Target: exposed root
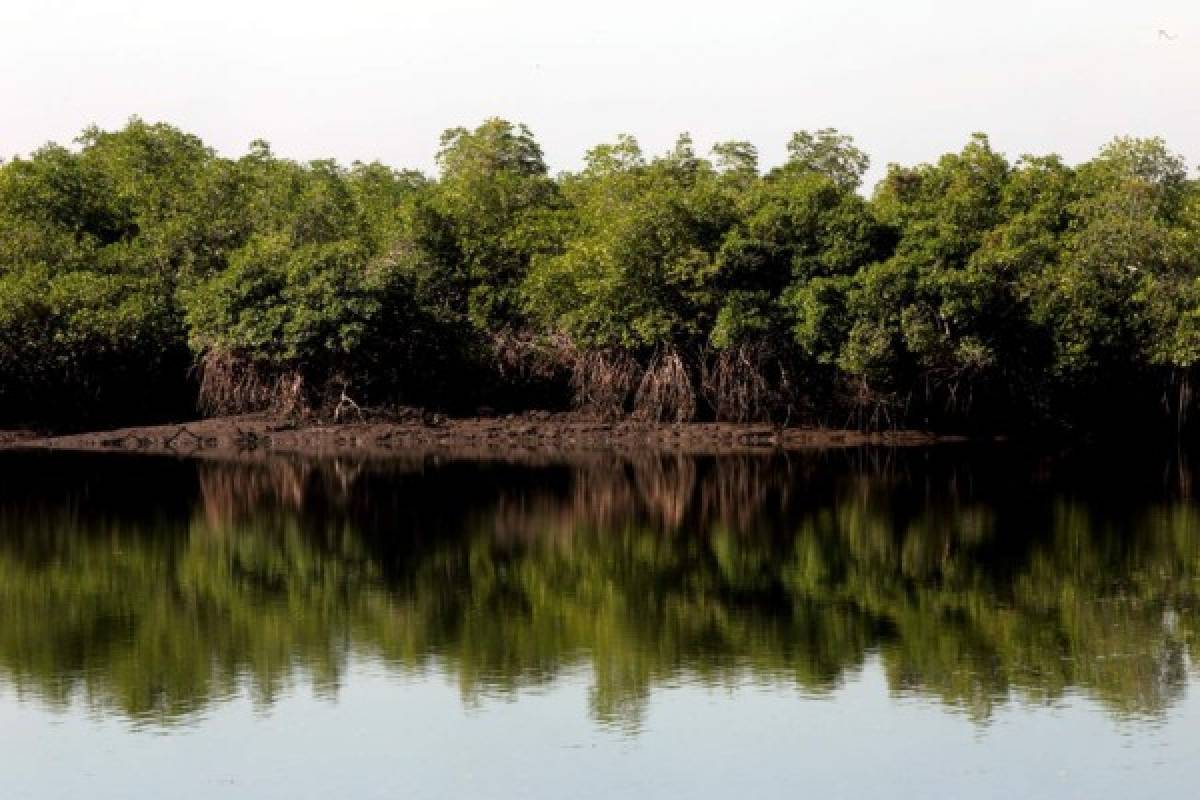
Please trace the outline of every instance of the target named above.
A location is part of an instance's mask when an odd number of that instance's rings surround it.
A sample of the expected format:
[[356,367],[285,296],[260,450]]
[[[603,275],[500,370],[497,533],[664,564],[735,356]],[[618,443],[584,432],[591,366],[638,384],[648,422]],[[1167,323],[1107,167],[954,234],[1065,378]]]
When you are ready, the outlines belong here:
[[270,409],[284,416],[310,416],[312,411],[305,394],[305,384],[303,376],[297,372],[290,372],[279,376],[276,381],[272,402]]
[[[190,442],[192,449],[198,449],[203,447],[205,442],[204,438],[187,428],[187,426],[180,426],[179,430],[174,434],[163,441],[164,446],[173,449],[177,449],[177,443],[182,442]],[[182,439],[186,435],[188,439]]]
[[211,350],[204,355],[198,367],[201,378],[198,399],[199,411],[210,416],[222,416],[264,411],[268,411],[287,416],[306,416],[312,412],[305,395],[305,383],[302,375],[295,371],[275,373],[262,369],[249,360],[227,352]]
[[565,336],[559,335],[540,337],[502,329],[491,336],[491,351],[495,360],[497,370],[501,376],[510,380],[527,381],[552,381],[562,379],[575,363],[577,356],[573,343]]
[[364,421],[365,417],[364,413],[360,406],[351,398],[346,393],[344,386],[333,412],[333,418],[335,422],[341,422],[344,416],[347,416],[352,413],[357,416],[359,421]]
[[642,370],[636,361],[627,351],[616,349],[583,352],[575,356],[572,369],[571,386],[575,406],[579,409],[614,418],[624,413]]
[[697,409],[696,394],[683,358],[675,350],[669,350],[662,354],[656,355],[642,376],[635,398],[635,413],[656,421],[686,422],[695,418]]
[[906,417],[911,396],[902,396],[894,392],[882,392],[872,389],[866,380],[860,377],[850,378],[844,387],[846,394],[843,402],[849,407],[850,411],[844,427],[867,431],[894,430],[898,428],[901,420]]
[[[794,389],[786,369],[764,344],[744,344],[735,348],[721,351],[712,359],[702,361],[702,390],[717,420],[734,422],[775,421],[786,423],[794,409]],[[778,371],[778,377],[774,382],[767,377],[770,371]]]

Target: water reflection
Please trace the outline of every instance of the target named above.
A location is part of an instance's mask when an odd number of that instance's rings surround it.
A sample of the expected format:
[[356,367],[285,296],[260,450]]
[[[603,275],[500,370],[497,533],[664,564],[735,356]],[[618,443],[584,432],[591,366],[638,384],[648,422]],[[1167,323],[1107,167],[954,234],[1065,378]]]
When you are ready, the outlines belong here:
[[680,681],[733,686],[753,679],[826,693],[877,652],[892,691],[935,698],[982,721],[1013,699],[1043,702],[1081,691],[1118,715],[1161,715],[1186,689],[1196,641],[1195,601],[1200,578],[1200,514],[1179,461],[1036,460],[1003,451],[940,450],[711,457],[600,454],[490,462],[424,457],[376,462],[272,460],[231,463],[59,454],[4,454],[0,463],[0,679],[43,703],[64,708],[76,699],[138,720],[171,725],[247,688],[262,704],[271,704],[300,676],[334,697],[352,657],[374,658],[396,672],[435,670],[454,676],[467,703],[552,682],[565,672],[589,671],[592,715],[601,722],[636,728],[651,691]]

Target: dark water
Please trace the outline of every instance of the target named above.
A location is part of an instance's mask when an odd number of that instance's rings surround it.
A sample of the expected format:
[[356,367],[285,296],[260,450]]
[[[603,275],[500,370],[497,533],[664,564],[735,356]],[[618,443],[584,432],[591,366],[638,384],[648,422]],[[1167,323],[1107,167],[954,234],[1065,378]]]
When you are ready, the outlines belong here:
[[248,460],[234,463],[66,454],[0,454],[0,798],[728,797],[737,793],[831,797],[1184,797],[1200,786],[1200,688],[1197,683],[1200,516],[1185,458],[1091,453],[1046,459],[1003,449],[938,449],[751,456],[531,456],[491,462],[427,458],[380,461]]

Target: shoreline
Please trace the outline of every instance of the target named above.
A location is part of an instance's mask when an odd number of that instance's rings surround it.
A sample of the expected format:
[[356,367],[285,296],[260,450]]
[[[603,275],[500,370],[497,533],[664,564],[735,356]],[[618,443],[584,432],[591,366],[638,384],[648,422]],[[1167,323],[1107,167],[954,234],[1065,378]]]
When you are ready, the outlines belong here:
[[436,415],[407,421],[355,422],[331,424],[301,424],[262,413],[65,435],[42,436],[22,431],[0,431],[0,450],[55,450],[168,454],[181,456],[261,452],[304,454],[379,454],[410,451],[467,450],[502,453],[511,450],[549,449],[556,450],[634,449],[693,452],[851,447],[871,445],[912,446],[968,441],[970,437],[909,430],[874,432],[829,428],[777,427],[761,424],[723,423],[656,423],[630,419],[608,420],[574,413],[532,412],[501,417],[444,418]]

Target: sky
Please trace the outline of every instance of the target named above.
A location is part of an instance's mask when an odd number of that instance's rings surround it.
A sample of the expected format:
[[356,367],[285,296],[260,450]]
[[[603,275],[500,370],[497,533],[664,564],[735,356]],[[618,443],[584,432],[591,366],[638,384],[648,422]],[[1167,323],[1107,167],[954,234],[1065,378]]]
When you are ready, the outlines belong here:
[[988,132],[996,149],[1009,154],[1059,152],[1070,162],[1087,159],[1115,135],[1162,136],[1194,166],[1200,163],[1200,0],[725,0],[606,0],[600,4],[563,0],[215,0],[0,0],[0,158],[26,154],[49,140],[68,144],[87,124],[118,128],[131,114],[184,127],[224,154],[238,156],[254,138],[266,138],[280,156],[375,161],[432,171],[440,131],[498,116],[530,125],[553,171],[576,169],[588,148],[631,132],[649,154],[667,150],[681,131],[691,132],[700,150],[732,138],[757,144],[765,167],[781,162],[791,131],[829,127],[851,134],[872,157],[868,186],[893,162],[914,164],[960,148],[974,130]]

